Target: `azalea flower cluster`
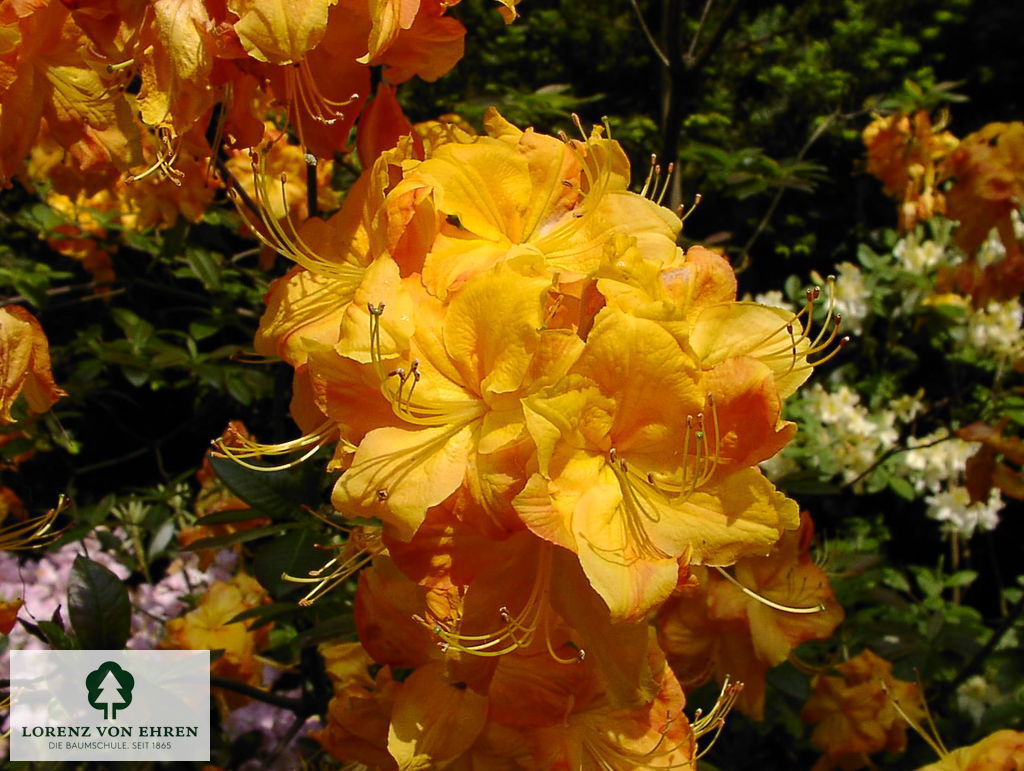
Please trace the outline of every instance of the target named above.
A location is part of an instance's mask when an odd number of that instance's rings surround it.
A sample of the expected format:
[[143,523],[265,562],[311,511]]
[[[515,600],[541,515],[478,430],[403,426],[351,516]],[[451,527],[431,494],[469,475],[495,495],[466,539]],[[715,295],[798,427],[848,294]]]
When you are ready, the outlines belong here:
[[[379,134],[401,112],[394,97],[394,86],[415,77],[436,81],[462,57],[465,27],[444,13],[453,2],[418,0],[399,4],[366,0],[311,0],[297,6],[249,1],[122,3],[105,0],[77,3],[44,0],[4,3],[0,19],[0,189],[17,178],[28,187],[41,186],[50,204],[70,221],[51,243],[57,250],[81,260],[99,282],[111,280],[109,253],[100,245],[107,233],[103,215],[129,229],[170,226],[181,216],[198,221],[223,183],[214,170],[224,155],[262,145],[275,129],[264,122],[271,117],[292,127],[303,149],[293,154],[314,164],[346,148],[356,119],[372,127],[365,135]],[[508,22],[515,18],[515,0],[503,0],[500,9]],[[371,67],[382,69],[375,99],[371,99]]]
[[[711,667],[724,682],[721,704],[692,725],[683,712],[685,698],[649,623],[657,612],[667,640],[676,614],[665,602],[675,595],[694,598],[760,648],[742,674],[753,681],[750,712],[759,711],[764,672],[804,639],[827,636],[840,618],[824,574],[809,562],[810,524],[801,531],[798,506],[775,489],[756,466],[790,441],[796,426],[779,418],[782,404],[839,345],[836,323],[811,326],[812,291],[807,309],[794,313],[736,299],[736,278],[726,259],[704,248],[678,249],[679,217],[657,204],[667,181],[653,168],[641,195],[629,191],[629,161],[602,127],[571,140],[518,129],[492,110],[479,137],[454,124],[429,124],[383,153],[355,184],[336,216],[275,225],[265,176],[257,174],[261,215],[254,229],[298,265],[270,287],[256,351],[280,357],[296,370],[292,414],[306,433],[300,440],[267,447],[237,434],[218,443],[220,451],[246,465],[260,455],[334,447],[331,467],[342,471],[331,499],[352,535],[307,599],[372,559],[360,575],[355,611],[360,645],[325,652],[337,693],[321,741],[337,757],[379,767],[439,766],[460,759],[487,767],[515,761],[530,767],[679,768],[695,762],[697,737],[720,726],[721,713],[739,695],[723,666]],[[667,647],[679,659],[711,658],[712,627],[697,652],[675,638]],[[791,624],[778,618],[791,613],[816,620]],[[767,650],[757,630],[775,629]]]
[[[886,193],[900,201],[900,230],[911,231],[915,225],[941,214],[959,222],[954,242],[969,258],[943,276],[942,284],[972,297],[975,304],[982,306],[992,299],[1006,300],[1020,295],[1024,288],[1024,249],[1012,219],[1024,200],[1024,122],[991,123],[961,140],[945,129],[945,118],[934,123],[926,110],[911,115],[902,113],[879,117],[862,132],[867,151],[867,170],[882,181]],[[983,266],[973,255],[995,229],[1004,248],[1003,258],[992,264]]]

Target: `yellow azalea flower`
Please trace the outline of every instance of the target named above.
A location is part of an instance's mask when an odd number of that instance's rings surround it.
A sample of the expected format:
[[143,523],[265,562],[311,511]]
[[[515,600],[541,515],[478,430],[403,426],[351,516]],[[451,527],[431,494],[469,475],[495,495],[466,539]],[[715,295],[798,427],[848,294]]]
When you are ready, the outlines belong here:
[[10,424],[16,422],[11,410],[19,395],[24,395],[29,412],[37,414],[47,411],[56,401],[66,394],[54,381],[50,363],[49,344],[40,324],[33,315],[21,306],[0,306],[0,424]]
[[[429,293],[443,301],[469,279],[499,263],[510,263],[523,275],[558,276],[559,303],[571,304],[583,290],[572,282],[594,278],[607,252],[639,245],[648,259],[660,262],[674,258],[680,222],[673,214],[627,189],[629,168],[620,146],[597,132],[585,141],[567,143],[553,137],[517,129],[492,111],[485,120],[490,136],[476,137],[450,124],[419,142],[428,156],[422,161],[412,157],[417,145],[410,139],[380,156],[349,193],[341,211],[326,222],[313,218],[296,227],[271,215],[281,194],[269,188],[265,170],[257,176],[256,199],[265,214],[256,231],[268,231],[267,243],[301,266],[271,287],[257,340],[257,351],[298,364],[305,362],[304,337],[331,346],[343,336],[333,337],[346,315],[351,319],[349,338],[366,340],[368,327],[365,305],[393,302],[383,287],[364,286],[361,299],[354,298],[367,266],[386,256],[394,260],[402,278],[418,276]],[[393,308],[379,319],[385,334],[403,317]]]
[[[402,359],[376,360],[382,396],[388,401],[400,425],[372,429],[360,441],[350,465],[336,485],[332,500],[335,507],[349,516],[378,516],[397,537],[408,541],[421,524],[429,508],[441,504],[465,484],[477,492],[483,506],[502,493],[492,488],[492,482],[508,488],[524,476],[521,463],[517,469],[501,451],[526,439],[520,396],[549,382],[570,364],[581,343],[568,333],[541,329],[548,282],[543,278],[528,278],[508,270],[485,273],[469,281],[445,309],[437,300],[425,295],[415,304],[415,332]],[[361,405],[346,402],[324,410],[341,425],[348,422],[341,410],[361,410]],[[505,483],[494,479],[494,475],[512,475]],[[468,483],[468,474],[475,474],[476,483]],[[313,361],[311,371],[318,372],[318,362]]]
[[[165,636],[159,646],[165,649],[204,650],[220,650],[224,653],[211,664],[211,673],[252,685],[259,685],[262,681],[262,665],[256,659],[257,651],[267,644],[270,626],[264,625],[253,631],[250,627],[253,621],[228,623],[240,613],[270,601],[266,593],[255,579],[241,572],[227,582],[214,581],[202,597],[198,607],[179,618],[169,620],[165,626]],[[220,703],[236,706],[243,701],[235,694],[222,692],[217,695]]]
[[[411,330],[394,307],[399,300],[400,265],[389,256],[399,244],[389,242],[376,226],[378,213],[385,202],[390,166],[411,151],[409,142],[379,156],[372,169],[364,173],[349,191],[341,209],[326,221],[317,217],[308,218],[297,229],[287,217],[282,221],[272,213],[281,197],[269,190],[265,161],[259,161],[254,178],[254,192],[263,214],[260,222],[252,222],[253,231],[262,236],[265,243],[298,264],[295,269],[273,282],[265,298],[267,306],[254,342],[257,353],[279,357],[296,366],[307,359],[307,340],[333,347],[345,333],[363,340],[362,349],[368,353],[369,321],[366,304],[390,303],[393,311],[381,320],[384,334],[398,336],[392,345],[403,346]],[[359,330],[342,330],[346,315],[355,300],[358,304],[353,308],[345,329],[356,323]],[[368,273],[367,269],[376,263],[377,269]]]
[[698,567],[690,569],[696,583],[684,587],[660,609],[657,622],[661,642],[670,662],[686,688],[698,687],[712,676],[720,683],[730,676],[745,683],[737,702],[738,709],[759,720],[763,715],[766,670],[784,662],[798,645],[806,640],[827,638],[843,618],[843,610],[836,602],[825,573],[812,562],[809,552],[814,527],[806,513],[798,530],[786,532],[769,555],[741,558],[726,576],[713,569]]
[[696,246],[660,264],[646,259],[639,249],[622,249],[602,266],[598,287],[611,306],[639,317],[658,321],[705,370],[731,359],[747,357],[756,359],[772,371],[780,399],[791,395],[809,378],[814,366],[831,359],[846,342],[839,338],[839,325],[834,313],[834,299],[829,285],[828,312],[820,329],[815,329],[811,321],[815,304],[821,296],[821,288],[809,290],[806,306],[798,314],[751,302],[736,302],[736,276],[725,258],[700,246]]
[[668,596],[676,584],[680,557],[697,564],[728,565],[743,555],[768,549],[784,531],[798,525],[797,505],[776,491],[753,465],[778,450],[791,432],[790,426],[779,431],[779,400],[773,389],[759,385],[772,377],[766,366],[759,373],[753,360],[740,378],[707,376],[660,324],[608,309],[599,315],[582,353],[566,379],[524,400],[527,426],[536,445],[539,469],[514,503],[521,518],[536,534],[577,554],[592,585],[610,607],[615,620],[639,619]]
[[939,761],[922,767],[918,771],[996,771],[1022,771],[1024,767],[1024,733],[1010,730],[1000,730],[989,735],[972,745],[956,749],[943,755]]
[[587,140],[569,143],[528,130],[520,131],[492,109],[484,119],[489,136],[441,144],[423,161],[403,162],[403,178],[391,194],[396,198],[427,195],[433,209],[443,218],[423,265],[423,280],[429,291],[441,298],[470,276],[506,259],[533,259],[564,281],[595,274],[615,234],[623,234],[640,243],[648,260],[668,260],[673,254],[681,222],[671,212],[628,190],[630,167],[620,146],[596,130]]
[[486,725],[488,714],[488,699],[469,688],[448,681],[444,676],[444,663],[433,662],[417,669],[403,682],[392,708],[387,747],[400,769],[424,769],[442,767],[469,750]]
[[892,678],[892,664],[866,649],[855,657],[835,668],[840,676],[820,675],[814,679],[812,695],[801,712],[801,719],[816,724],[811,736],[812,743],[825,752],[814,767],[815,771],[827,771],[837,767],[845,769],[863,767],[866,755],[881,751],[902,752],[906,745],[906,722],[894,702],[899,704],[903,713],[917,722],[923,714],[918,687],[914,684]]

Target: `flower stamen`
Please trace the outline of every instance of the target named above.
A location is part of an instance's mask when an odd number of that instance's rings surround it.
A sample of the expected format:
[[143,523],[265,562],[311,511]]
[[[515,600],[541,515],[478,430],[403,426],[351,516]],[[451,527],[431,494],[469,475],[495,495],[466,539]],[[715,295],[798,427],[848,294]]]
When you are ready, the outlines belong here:
[[720,735],[725,724],[725,720],[745,686],[742,682],[732,680],[730,676],[726,674],[718,698],[710,711],[705,716],[702,710],[698,709],[692,722],[692,728],[695,739],[699,739],[713,731],[714,733],[710,741],[697,755],[697,759],[703,757],[712,747]]
[[[302,607],[310,606],[350,578],[386,549],[381,539],[381,529],[377,527],[358,527],[348,531],[348,537],[342,544],[316,545],[318,549],[336,551],[335,555],[319,568],[309,572],[307,577],[295,576],[283,572],[282,579],[290,582],[314,584],[313,588],[297,602]],[[313,511],[315,516],[325,521],[323,517]]]
[[483,657],[497,657],[530,647],[541,634],[544,640],[546,650],[553,660],[562,664],[580,663],[585,659],[585,651],[570,641],[564,643],[578,652],[569,658],[559,655],[552,640],[553,610],[550,605],[552,550],[545,545],[541,550],[531,589],[521,611],[515,615],[507,606],[500,607],[497,613],[503,625],[499,630],[483,634],[464,634],[457,630],[461,625],[461,615],[449,620],[434,618],[432,622],[418,615],[412,618],[429,629],[439,640],[438,645],[443,652],[453,651]]
[[712,566],[721,576],[747,596],[768,607],[779,611],[794,614],[814,614],[827,610],[823,602],[813,606],[795,607],[782,604],[771,600],[761,595],[744,585],[720,566]]
[[[337,435],[337,429],[334,423],[328,420],[323,423],[314,431],[292,440],[276,444],[266,444],[257,442],[237,433],[233,433],[229,439],[221,437],[213,441],[213,457],[230,459],[239,465],[251,470],[272,472],[286,470],[297,466],[309,459],[322,447],[332,441],[340,441],[345,445],[347,450],[354,452],[355,447]],[[305,450],[299,458],[274,466],[259,465],[250,463],[245,459],[269,455],[273,456],[284,455]]]
[[[286,214],[283,225],[273,213],[274,209],[267,183],[268,176],[266,154],[257,150],[249,150],[252,164],[254,201],[257,210],[256,217],[240,204],[238,191],[229,186],[228,194],[236,203],[236,207],[244,222],[264,245],[310,271],[326,278],[343,281],[354,286],[362,277],[364,270],[362,266],[330,261],[318,255],[301,236],[290,216]],[[287,213],[290,209],[285,188],[287,177],[283,174],[279,176],[281,210]]]
[[414,400],[414,392],[422,376],[419,359],[413,358],[407,367],[400,366],[389,370],[385,370],[380,325],[385,303],[374,305],[370,302],[367,306],[370,322],[370,356],[379,380],[381,393],[390,404],[395,415],[407,422],[422,426],[441,426],[457,423],[465,424],[481,416],[486,408],[479,401],[467,399],[463,400],[439,401],[421,398]]
[[69,507],[70,503],[64,496],[60,495],[56,506],[43,514],[0,528],[0,550],[6,551],[13,550],[38,548],[50,545],[64,534],[64,528],[54,530],[53,525],[60,513]]
[[177,159],[181,143],[181,138],[174,136],[173,130],[167,126],[159,126],[156,130],[158,145],[156,160],[145,171],[132,175],[126,175],[124,179],[126,184],[133,184],[157,173],[161,174],[176,186],[181,187],[185,173],[173,167]]

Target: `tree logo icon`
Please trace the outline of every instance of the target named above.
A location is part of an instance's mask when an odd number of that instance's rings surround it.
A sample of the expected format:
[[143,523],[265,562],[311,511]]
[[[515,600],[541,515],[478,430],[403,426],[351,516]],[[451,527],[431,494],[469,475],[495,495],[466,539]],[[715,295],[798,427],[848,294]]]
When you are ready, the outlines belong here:
[[131,673],[123,669],[116,662],[106,661],[87,675],[85,682],[87,688],[89,704],[94,708],[103,710],[105,719],[111,720],[116,718],[117,711],[126,707],[131,704],[135,680]]

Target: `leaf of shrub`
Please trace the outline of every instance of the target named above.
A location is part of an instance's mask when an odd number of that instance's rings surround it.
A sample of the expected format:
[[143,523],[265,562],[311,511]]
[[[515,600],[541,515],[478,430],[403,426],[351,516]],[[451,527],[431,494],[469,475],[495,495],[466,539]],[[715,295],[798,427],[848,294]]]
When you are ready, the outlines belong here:
[[125,584],[109,569],[83,556],[78,556],[74,562],[70,577],[68,601],[68,614],[73,629],[83,648],[89,650],[118,650],[123,648],[130,634],[131,606]]

